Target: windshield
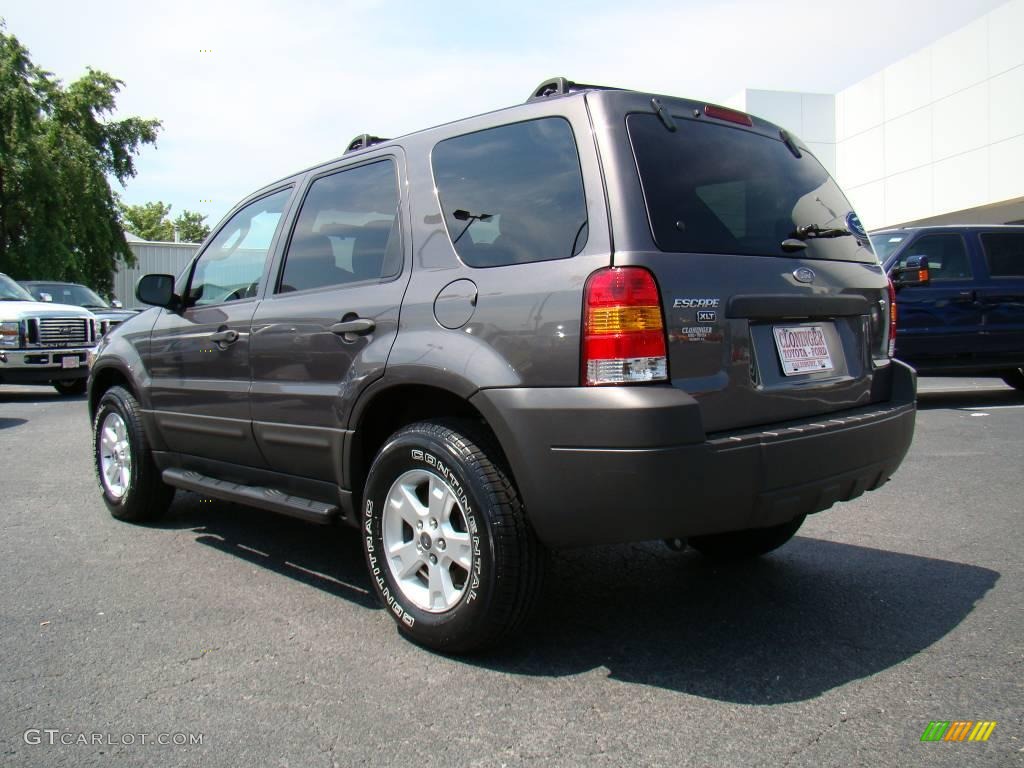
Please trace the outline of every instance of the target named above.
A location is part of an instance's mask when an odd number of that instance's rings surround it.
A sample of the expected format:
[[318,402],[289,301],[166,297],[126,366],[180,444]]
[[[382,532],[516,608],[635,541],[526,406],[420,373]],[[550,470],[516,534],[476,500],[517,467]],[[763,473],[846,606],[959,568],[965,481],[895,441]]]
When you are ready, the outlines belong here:
[[[669,131],[655,114],[635,113],[627,116],[627,126],[639,173],[655,242],[662,251],[783,256],[865,262],[877,261],[846,197],[817,160],[806,150],[798,158],[783,141],[750,131],[678,116],[676,131]],[[783,249],[782,241],[795,238],[807,243],[805,248]]]
[[[51,284],[45,283],[32,283],[27,286],[31,294],[39,301],[51,301],[57,303],[75,305],[88,308],[108,308],[108,303],[90,289],[83,285],[58,283]],[[42,294],[47,294],[51,298],[47,299]]]
[[32,301],[33,297],[20,285],[5,275],[0,274],[0,300],[17,301]]
[[880,261],[884,264],[888,261],[890,256],[902,246],[907,241],[907,234],[889,233],[883,233],[873,233],[870,237],[876,253]]

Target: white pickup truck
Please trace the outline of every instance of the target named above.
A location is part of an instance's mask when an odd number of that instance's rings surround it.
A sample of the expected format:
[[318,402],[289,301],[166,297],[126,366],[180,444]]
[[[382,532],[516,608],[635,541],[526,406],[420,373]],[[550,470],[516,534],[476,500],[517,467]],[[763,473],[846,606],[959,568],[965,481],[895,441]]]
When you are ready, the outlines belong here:
[[89,371],[100,332],[99,322],[89,311],[77,306],[38,302],[22,287],[0,272],[0,384],[50,384],[62,395],[80,395],[85,393]]

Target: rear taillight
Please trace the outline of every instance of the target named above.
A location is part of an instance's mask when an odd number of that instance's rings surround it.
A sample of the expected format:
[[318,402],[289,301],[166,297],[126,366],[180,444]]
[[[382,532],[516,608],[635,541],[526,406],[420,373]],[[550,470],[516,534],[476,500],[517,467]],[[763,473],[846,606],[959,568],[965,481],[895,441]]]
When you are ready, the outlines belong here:
[[648,270],[638,267],[604,268],[589,277],[585,290],[582,355],[582,382],[588,386],[636,383],[667,380],[666,338],[658,288],[653,276]]
[[895,345],[897,326],[897,315],[896,294],[893,282],[890,278],[888,285],[889,310],[888,325],[888,340],[887,353],[890,358],[894,357]]

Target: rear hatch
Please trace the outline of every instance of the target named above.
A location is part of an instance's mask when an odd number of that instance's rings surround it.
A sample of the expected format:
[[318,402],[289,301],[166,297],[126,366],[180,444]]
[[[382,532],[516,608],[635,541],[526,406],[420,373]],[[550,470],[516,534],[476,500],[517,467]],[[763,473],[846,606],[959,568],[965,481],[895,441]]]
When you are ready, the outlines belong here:
[[643,111],[627,110],[624,123],[627,171],[639,179],[643,200],[622,207],[645,220],[647,243],[640,237],[620,251],[617,237],[614,264],[644,266],[653,273],[660,289],[668,340],[668,373],[672,384],[693,394],[700,402],[706,431],[714,432],[786,421],[862,406],[889,396],[886,388],[889,285],[850,203],[813,154],[797,140],[775,126],[730,110],[675,100],[653,101],[647,96]]

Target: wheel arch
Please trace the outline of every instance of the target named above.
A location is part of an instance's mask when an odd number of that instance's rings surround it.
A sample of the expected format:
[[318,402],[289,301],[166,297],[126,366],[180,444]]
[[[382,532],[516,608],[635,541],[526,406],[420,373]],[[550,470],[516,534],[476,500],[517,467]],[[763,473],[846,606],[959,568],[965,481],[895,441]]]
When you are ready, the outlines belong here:
[[98,370],[94,369],[90,376],[88,392],[88,402],[90,421],[94,420],[103,394],[114,386],[122,386],[127,390],[138,400],[138,393],[129,375],[115,366],[104,366]]
[[433,384],[396,383],[392,385],[379,387],[362,398],[352,416],[352,430],[346,444],[344,459],[346,483],[351,490],[355,508],[359,506],[368,472],[376,454],[390,436],[403,427],[416,422],[446,419],[459,419],[471,422],[488,433],[502,455],[496,457],[510,474],[511,470],[494,430],[483,415],[467,398],[451,389]]

